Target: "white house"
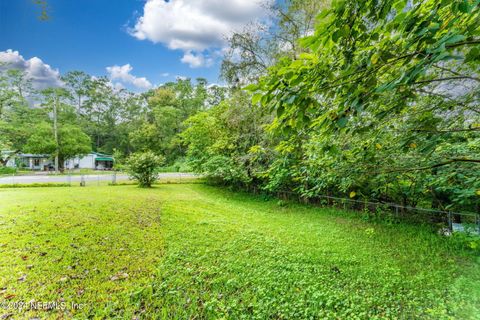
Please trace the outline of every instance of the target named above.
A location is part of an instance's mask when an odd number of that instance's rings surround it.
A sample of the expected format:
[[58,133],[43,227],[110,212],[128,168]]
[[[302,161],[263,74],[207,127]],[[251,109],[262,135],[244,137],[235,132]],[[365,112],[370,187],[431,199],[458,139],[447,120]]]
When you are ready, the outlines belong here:
[[[93,152],[83,156],[66,160],[64,164],[64,168],[69,170],[78,169],[109,170],[113,169],[114,160],[112,156],[100,153]],[[52,156],[47,154],[23,154],[22,153],[11,157],[7,163],[7,167],[15,168],[16,167],[37,171],[49,171],[54,170],[54,161]],[[2,155],[7,155],[9,151],[2,151]]]
[[87,155],[81,157],[77,157],[65,161],[65,169],[83,169],[104,170],[112,170],[114,162],[114,158],[110,155],[94,152],[92,152]]
[[3,159],[9,158],[6,164],[6,167],[23,169],[41,171],[45,171],[54,170],[54,166],[53,161],[50,155],[46,154],[39,154],[19,153],[15,154],[14,151],[4,151],[6,150],[0,152]]
[[15,158],[16,160],[11,159],[11,163],[13,166],[27,169],[32,170],[48,171],[54,168],[53,162],[50,155],[44,154],[18,154]]

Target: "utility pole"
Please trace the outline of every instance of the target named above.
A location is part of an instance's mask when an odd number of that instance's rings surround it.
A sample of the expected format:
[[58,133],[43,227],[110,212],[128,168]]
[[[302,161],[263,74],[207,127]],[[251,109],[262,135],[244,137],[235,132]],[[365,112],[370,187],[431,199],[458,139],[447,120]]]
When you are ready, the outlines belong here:
[[55,92],[53,107],[53,116],[54,136],[56,146],[55,155],[55,174],[59,174],[59,146],[58,135],[57,116],[57,112],[58,96],[59,92]]

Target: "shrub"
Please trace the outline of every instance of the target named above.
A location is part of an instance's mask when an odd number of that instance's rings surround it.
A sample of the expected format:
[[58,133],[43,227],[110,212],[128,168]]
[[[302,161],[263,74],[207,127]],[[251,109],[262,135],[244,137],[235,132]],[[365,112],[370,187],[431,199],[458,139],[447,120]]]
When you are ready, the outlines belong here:
[[148,152],[136,153],[131,155],[127,160],[127,171],[130,177],[138,182],[139,186],[149,188],[158,178],[159,167],[163,164],[165,159],[161,156],[156,155],[150,151],[146,151]]
[[17,172],[16,168],[6,167],[0,167],[0,174],[12,174]]
[[[460,249],[477,252],[480,253],[480,235],[470,232],[454,232],[452,238],[451,238],[454,244]],[[473,227],[476,228],[476,226]]]

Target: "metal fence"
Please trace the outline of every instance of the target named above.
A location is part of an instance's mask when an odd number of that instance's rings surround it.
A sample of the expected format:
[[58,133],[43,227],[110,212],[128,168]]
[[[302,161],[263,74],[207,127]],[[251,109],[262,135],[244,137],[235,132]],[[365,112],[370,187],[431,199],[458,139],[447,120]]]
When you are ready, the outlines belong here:
[[[430,209],[400,205],[395,203],[377,202],[345,198],[323,195],[318,195],[313,198],[303,198],[299,194],[292,192],[283,192],[275,194],[279,198],[287,198],[310,203],[316,205],[342,208],[346,210],[350,210],[361,211],[371,213],[388,214],[393,218],[397,220],[405,220],[414,222],[439,224],[443,225],[451,231],[462,231],[469,228],[480,234],[480,213],[458,212]],[[43,184],[55,184],[75,186],[90,186],[111,185],[129,183],[129,177],[124,173],[112,171],[114,172],[98,174],[77,174],[69,173],[61,175],[22,175],[0,176],[0,185]],[[160,182],[181,181],[187,181],[198,176],[188,173],[160,173],[159,178]]]
[[[120,172],[111,171],[113,172],[94,174],[90,174],[66,173],[57,175],[53,174],[16,175],[16,174],[0,176],[0,185],[14,186],[29,185],[48,185],[53,184],[75,186],[93,186],[122,184],[131,182],[127,174]],[[195,177],[195,175],[188,173],[160,173],[159,178],[160,182],[165,181],[180,181]]]
[[480,234],[480,213],[464,212],[459,212],[422,208],[402,205],[394,203],[369,201],[322,195],[318,195],[313,198],[306,199],[293,192],[282,192],[277,194],[277,198],[292,198],[301,202],[327,207],[334,207],[346,210],[352,210],[356,211],[382,215],[384,220],[386,214],[395,220],[421,223],[438,224],[443,226],[451,232],[458,231],[467,231]]

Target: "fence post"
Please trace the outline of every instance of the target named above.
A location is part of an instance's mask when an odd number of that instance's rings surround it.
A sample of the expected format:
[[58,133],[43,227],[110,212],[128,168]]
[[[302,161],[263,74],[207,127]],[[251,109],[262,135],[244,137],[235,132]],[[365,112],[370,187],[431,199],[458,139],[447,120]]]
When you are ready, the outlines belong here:
[[448,215],[448,226],[449,230],[453,232],[452,215],[450,211],[449,210],[447,217]]
[[81,187],[85,187],[86,183],[85,184],[85,179],[84,175],[81,175],[81,179],[80,184]]

